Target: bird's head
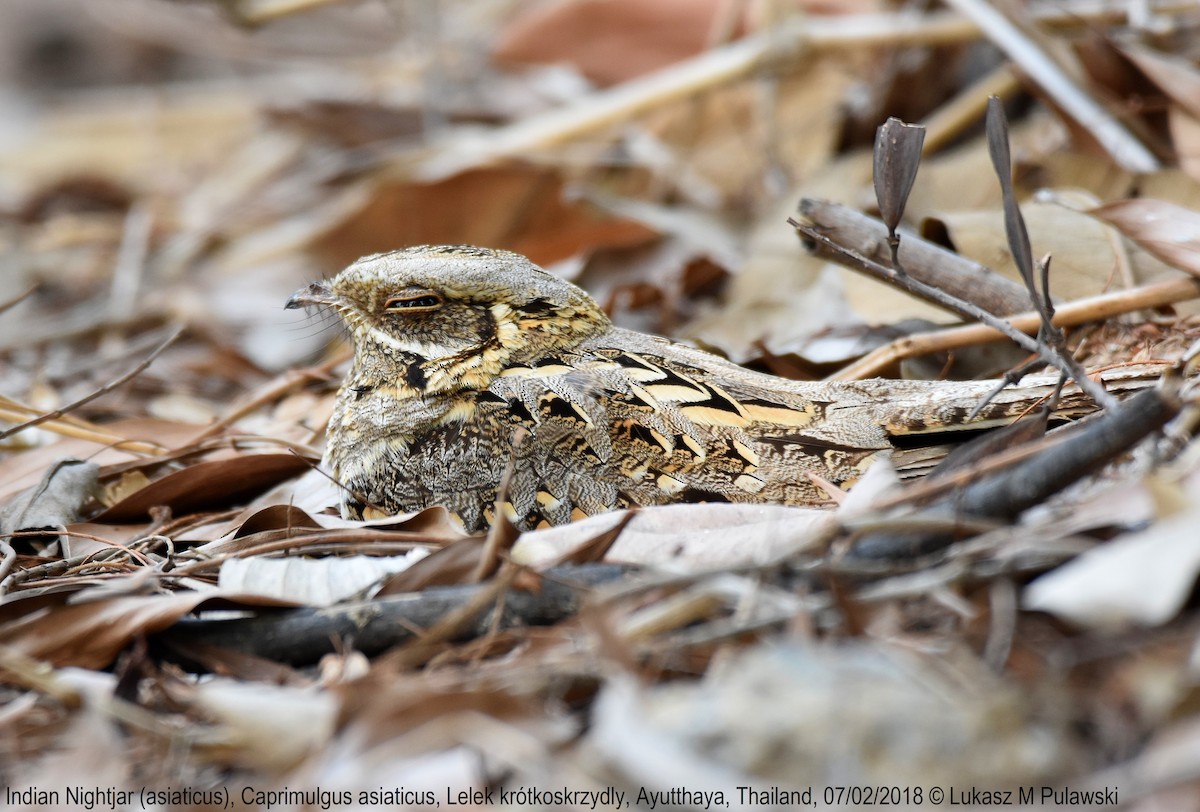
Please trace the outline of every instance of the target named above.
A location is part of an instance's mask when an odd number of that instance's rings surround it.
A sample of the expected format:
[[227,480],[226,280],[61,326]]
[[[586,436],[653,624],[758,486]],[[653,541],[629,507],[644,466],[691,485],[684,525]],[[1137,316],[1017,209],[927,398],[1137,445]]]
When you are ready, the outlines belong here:
[[323,306],[331,308],[343,319],[355,343],[355,367],[377,380],[404,382],[421,394],[484,387],[506,366],[530,363],[566,350],[612,326],[597,303],[577,286],[553,276],[517,253],[464,246],[420,246],[362,258],[331,279],[304,287],[289,299],[285,307]]

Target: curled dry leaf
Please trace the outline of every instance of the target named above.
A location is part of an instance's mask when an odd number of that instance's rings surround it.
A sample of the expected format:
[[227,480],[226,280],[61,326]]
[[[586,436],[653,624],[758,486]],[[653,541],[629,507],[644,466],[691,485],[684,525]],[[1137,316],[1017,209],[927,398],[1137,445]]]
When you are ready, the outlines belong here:
[[118,523],[136,521],[146,516],[151,508],[168,505],[177,514],[233,504],[259,493],[287,478],[298,475],[309,469],[311,463],[298,455],[279,453],[241,455],[225,459],[201,462],[171,473],[134,492],[95,517],[94,521]]
[[99,469],[94,463],[71,459],[60,461],[47,470],[41,482],[0,510],[0,537],[22,530],[52,530],[61,532],[67,524],[79,519],[79,512],[86,501],[98,488],[97,476]]
[[1200,276],[1200,212],[1163,200],[1139,198],[1118,201],[1091,209],[1087,213],[1110,224],[1146,251],[1164,262],[1194,275]]

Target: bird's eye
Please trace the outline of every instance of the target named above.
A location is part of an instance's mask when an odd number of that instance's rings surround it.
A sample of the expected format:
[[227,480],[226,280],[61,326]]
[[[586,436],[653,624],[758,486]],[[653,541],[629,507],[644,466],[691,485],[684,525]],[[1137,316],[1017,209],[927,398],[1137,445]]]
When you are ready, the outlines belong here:
[[388,311],[404,311],[410,313],[433,311],[441,307],[444,302],[443,297],[434,290],[418,290],[404,291],[388,298],[384,304],[384,309]]

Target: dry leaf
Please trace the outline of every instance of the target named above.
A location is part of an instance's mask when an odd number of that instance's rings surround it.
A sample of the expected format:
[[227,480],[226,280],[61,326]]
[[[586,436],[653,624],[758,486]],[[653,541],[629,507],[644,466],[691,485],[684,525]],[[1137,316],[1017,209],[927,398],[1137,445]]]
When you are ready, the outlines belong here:
[[70,459],[60,461],[47,470],[41,483],[8,504],[0,512],[0,538],[17,531],[36,530],[64,531],[66,525],[76,520],[83,505],[98,489],[98,466],[93,463]]
[[[588,736],[590,755],[618,770],[631,783],[664,788],[686,782],[690,789],[724,790],[738,785],[803,787],[836,784],[958,785],[965,780],[977,785],[1006,786],[1045,777],[1063,766],[1069,751],[1065,729],[1056,731],[1034,716],[1020,692],[999,690],[986,674],[972,669],[955,681],[903,650],[878,643],[832,646],[771,643],[744,650],[698,683],[681,682],[645,688],[627,679],[610,681],[596,703]],[[990,690],[963,690],[966,679],[981,680]]]
[[333,696],[313,689],[242,682],[218,677],[198,685],[185,701],[217,723],[197,746],[205,760],[241,768],[274,772],[290,769],[327,744],[335,729],[338,704]]
[[1091,209],[1087,213],[1110,224],[1149,253],[1170,265],[1200,277],[1200,213],[1164,200],[1139,198],[1118,201]]
[[1084,627],[1117,628],[1131,625],[1154,626],[1163,624],[1174,618],[1192,593],[1200,567],[1200,536],[1196,532],[1200,511],[1193,509],[1170,518],[1162,519],[1147,529],[1103,544],[1032,582],[1025,591],[1022,604],[1025,609],[1047,612]]
[[176,514],[231,505],[261,492],[283,480],[309,470],[311,464],[300,456],[292,454],[266,453],[262,454],[245,454],[230,458],[197,463],[166,475],[130,495],[92,519],[101,523],[120,523],[136,521],[147,515],[150,509],[159,506],[169,506]]
[[[615,84],[658,69],[702,51],[711,43],[715,26],[727,12],[727,0],[656,0],[652,4],[636,0],[573,0],[535,7],[513,20],[501,34],[492,55],[501,64],[571,64],[592,81],[601,85]],[[728,20],[731,35],[742,33],[741,19]]]
[[[1056,193],[1048,192],[1045,200],[1030,201],[1021,205],[1035,258],[1049,254],[1052,258],[1050,274],[1050,294],[1058,300],[1065,301],[1098,295],[1124,283],[1118,268],[1125,257],[1118,255],[1119,245],[1114,245],[1105,226],[1084,213],[1052,201]],[[944,232],[957,252],[1015,279],[1019,279],[1008,248],[1003,218],[999,210],[979,211],[959,211],[940,213],[925,224],[924,229],[935,228]],[[1152,282],[1170,272],[1143,254],[1131,256],[1134,279],[1140,283]],[[1065,194],[1063,198],[1070,206],[1075,204],[1075,198]]]
[[656,233],[638,222],[611,217],[588,203],[564,199],[564,179],[554,170],[517,166],[470,170],[433,183],[391,183],[379,185],[364,207],[332,228],[314,244],[313,251],[331,267],[342,267],[367,254],[422,244],[470,244],[518,251],[543,267],[601,247],[632,247],[654,240]]
[[[716,503],[712,504],[670,505],[639,509],[609,549],[604,561],[648,565],[676,571],[694,572],[734,566],[768,563],[789,554],[808,549],[826,539],[836,523],[832,511],[770,505]],[[625,512],[621,511],[592,517],[567,525],[523,533],[513,548],[512,557],[523,564],[538,565],[559,561],[625,520]]]
[[404,571],[431,553],[425,548],[415,548],[406,555],[385,557],[375,556],[339,556],[316,559],[295,557],[273,558],[258,556],[227,559],[220,567],[218,587],[227,592],[276,598],[308,606],[326,607],[362,594],[371,586],[396,573]]

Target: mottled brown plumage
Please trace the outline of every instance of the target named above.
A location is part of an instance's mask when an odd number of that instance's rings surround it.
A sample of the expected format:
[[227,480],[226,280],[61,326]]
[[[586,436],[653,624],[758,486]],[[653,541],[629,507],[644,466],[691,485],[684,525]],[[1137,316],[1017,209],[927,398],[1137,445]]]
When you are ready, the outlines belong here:
[[[356,518],[372,507],[391,513],[444,504],[472,531],[487,526],[505,468],[514,466],[505,508],[522,529],[555,524],[619,507],[686,501],[770,502],[803,505],[826,505],[831,499],[815,478],[847,487],[880,453],[891,453],[896,435],[936,432],[959,426],[994,382],[948,383],[876,380],[853,383],[796,382],[751,372],[710,354],[662,339],[614,327],[598,305],[582,289],[555,277],[515,253],[460,246],[424,246],[362,258],[332,280],[298,291],[287,306],[319,305],[333,308],[346,322],[355,344],[354,361],[338,396],[329,430],[325,464],[346,490],[342,513]],[[1049,381],[1005,393],[985,409],[974,425],[1005,420],[1049,391]],[[1089,408],[1076,397],[1065,408]]]

